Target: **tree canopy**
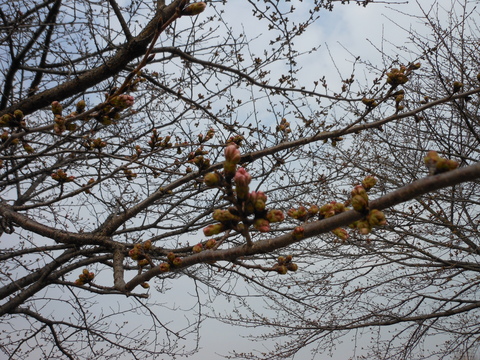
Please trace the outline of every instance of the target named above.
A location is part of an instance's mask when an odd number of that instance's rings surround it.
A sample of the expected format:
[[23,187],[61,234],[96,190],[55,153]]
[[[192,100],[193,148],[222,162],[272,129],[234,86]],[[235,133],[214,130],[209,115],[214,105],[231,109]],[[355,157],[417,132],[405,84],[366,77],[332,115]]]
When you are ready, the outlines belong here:
[[[257,38],[226,14],[234,2],[148,1],[37,0],[1,3],[0,12],[1,135],[0,154],[0,278],[1,352],[12,359],[160,358],[164,356],[189,356],[200,349],[201,324],[207,317],[239,326],[265,329],[255,340],[273,340],[277,345],[267,350],[232,352],[230,356],[243,359],[288,359],[307,347],[316,357],[353,332],[367,341],[363,357],[389,359],[422,359],[467,354],[477,346],[480,322],[478,318],[479,193],[480,163],[478,28],[474,21],[479,12],[467,1],[454,0],[420,9],[415,19],[425,25],[427,33],[405,28],[405,44],[395,44],[391,53],[380,49],[382,65],[352,55],[352,73],[333,84],[319,68],[307,84],[300,75],[304,56],[322,51],[315,43],[306,51],[297,46],[323,13],[349,1],[244,1],[249,26],[259,27]],[[180,312],[178,290],[194,304],[185,314]],[[232,305],[227,312],[213,305],[217,298],[226,298]],[[363,83],[356,75],[356,67],[369,71]],[[355,1],[353,5],[383,6],[372,1]],[[430,338],[443,339],[429,349]]]

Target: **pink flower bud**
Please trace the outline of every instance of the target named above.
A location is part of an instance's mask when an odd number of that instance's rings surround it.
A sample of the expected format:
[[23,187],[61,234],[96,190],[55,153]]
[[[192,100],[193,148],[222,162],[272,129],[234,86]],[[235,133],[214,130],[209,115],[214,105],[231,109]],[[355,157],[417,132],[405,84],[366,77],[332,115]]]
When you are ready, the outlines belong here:
[[110,101],[110,104],[117,109],[123,110],[126,109],[134,104],[134,97],[130,95],[122,94],[112,98]]
[[354,187],[354,188],[351,192],[352,198],[357,195],[359,195],[362,197],[368,202],[368,195],[364,187],[360,185],[358,185]]
[[205,236],[211,236],[216,235],[224,231],[225,231],[225,226],[222,224],[213,224],[204,228],[203,231]]
[[294,229],[293,234],[294,238],[298,240],[302,239],[305,235],[304,232],[304,228],[302,226],[298,226]]
[[206,249],[213,249],[216,245],[216,240],[214,239],[209,239],[204,245]]
[[238,164],[240,162],[241,158],[241,154],[236,145],[231,144],[226,147],[224,152],[226,161],[234,164]]
[[166,272],[170,271],[170,264],[165,262],[159,265],[159,268],[161,272]]
[[363,212],[367,210],[368,208],[368,201],[364,200],[366,199],[360,195],[355,195],[352,199],[351,203],[353,208],[357,211],[359,212]]
[[288,216],[301,221],[305,221],[306,220],[308,216],[308,212],[306,208],[304,206],[300,206],[300,207],[296,209],[294,208],[290,209],[287,213]]
[[53,101],[55,102],[52,102],[51,107],[52,113],[56,115],[61,115],[62,113],[63,108],[61,104],[57,101]]
[[258,230],[261,232],[266,232],[270,231],[270,224],[268,220],[266,219],[260,218],[258,218],[254,220],[253,226]]
[[376,209],[374,209],[370,211],[368,217],[367,215],[367,220],[369,224],[373,227],[385,225],[386,224],[386,220],[385,216],[383,212]]
[[340,228],[335,228],[337,229],[332,230],[332,233],[342,240],[342,241],[346,240],[349,236],[348,232],[344,229]]
[[280,222],[284,221],[284,213],[280,210],[271,210],[267,213],[266,218],[270,223],[272,223]]
[[250,174],[242,167],[238,168],[234,177],[234,181],[237,186],[246,187],[249,185],[252,179]]
[[212,216],[214,220],[221,222],[235,221],[239,221],[241,219],[236,215],[232,214],[231,212],[227,210],[215,209]]

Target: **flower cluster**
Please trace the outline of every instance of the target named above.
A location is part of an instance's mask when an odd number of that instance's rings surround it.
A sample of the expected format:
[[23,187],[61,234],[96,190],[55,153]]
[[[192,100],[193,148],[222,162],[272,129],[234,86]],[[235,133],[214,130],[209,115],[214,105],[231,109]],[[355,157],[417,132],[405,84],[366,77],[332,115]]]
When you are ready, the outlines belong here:
[[165,136],[165,138],[158,135],[157,129],[152,129],[152,134],[148,143],[148,145],[152,150],[156,148],[168,148],[172,147],[171,138],[171,136]]
[[204,177],[205,186],[221,188],[225,193],[226,197],[233,205],[227,209],[215,209],[212,216],[218,223],[207,226],[203,230],[205,236],[211,236],[219,234],[227,230],[232,229],[243,233],[244,230],[251,226],[260,232],[266,232],[270,231],[270,224],[283,221],[285,216],[281,210],[272,209],[268,210],[266,205],[267,197],[265,193],[261,191],[250,191],[249,186],[252,180],[250,173],[243,167],[238,166],[241,160],[241,154],[238,146],[234,143],[229,143],[224,150],[225,159],[222,172],[215,172],[207,173]]
[[436,151],[429,151],[424,158],[425,165],[426,165],[429,171],[429,175],[434,175],[456,169],[460,165],[457,161],[440,157]]
[[70,131],[74,131],[76,129],[76,125],[70,120],[75,116],[83,112],[85,108],[85,102],[86,101],[82,100],[77,103],[76,107],[76,111],[75,111],[70,114],[66,116],[63,115],[63,106],[57,101],[51,102],[51,110],[54,117],[54,125],[53,129],[56,134],[61,134],[66,130]]
[[192,247],[192,252],[197,253],[199,253],[205,250],[207,250],[214,249],[217,244],[216,240],[214,239],[209,239],[209,240],[203,243],[200,243]]
[[189,153],[188,158],[188,162],[193,164],[198,167],[199,170],[204,169],[209,167],[210,165],[210,160],[203,156],[209,153],[206,149],[205,151],[201,145],[198,149],[193,152]]
[[51,174],[52,179],[60,183],[64,183],[71,182],[76,178],[73,176],[68,176],[66,172],[64,170],[60,169],[55,172]]
[[121,112],[133,106],[134,102],[134,97],[130,95],[124,94],[120,94],[108,99],[109,96],[107,95],[108,104],[103,107],[100,111],[93,116],[97,121],[103,125],[109,125],[113,124],[116,120],[120,119]]
[[[366,215],[364,218],[349,225],[350,228],[356,229],[362,234],[368,234],[375,227],[381,226],[386,224],[385,214],[377,209],[369,209],[367,192],[375,186],[377,182],[376,178],[372,176],[366,176],[360,185],[355,186],[351,192],[351,199],[344,203],[333,201],[320,207],[312,205],[308,208],[301,206],[297,208],[292,208],[287,212],[290,217],[300,221],[306,221],[312,218],[318,214],[318,219],[324,219],[329,218],[346,211],[350,210],[346,205],[351,204],[354,210]],[[348,231],[342,228],[337,228],[331,231],[335,236],[343,241],[347,240],[349,237]],[[292,235],[297,239],[302,239],[304,235],[304,228],[300,226],[294,230]]]
[[84,285],[91,282],[94,278],[95,276],[93,272],[89,272],[89,270],[85,268],[75,281],[74,283],[77,285]]
[[174,253],[170,251],[167,255],[167,262],[164,262],[159,265],[159,268],[161,272],[168,272],[170,271],[172,267],[178,267],[182,265],[182,258],[178,256]]
[[148,254],[151,248],[152,244],[150,240],[148,240],[143,243],[139,243],[135,244],[131,250],[129,250],[128,254],[131,259],[137,261],[137,265],[141,268],[149,264],[151,264],[151,260],[149,255]]
[[293,256],[290,255],[286,256],[279,256],[277,260],[277,262],[273,267],[272,269],[279,273],[277,274],[285,275],[288,271],[292,271],[294,272],[298,270],[298,265],[292,262],[292,257]]

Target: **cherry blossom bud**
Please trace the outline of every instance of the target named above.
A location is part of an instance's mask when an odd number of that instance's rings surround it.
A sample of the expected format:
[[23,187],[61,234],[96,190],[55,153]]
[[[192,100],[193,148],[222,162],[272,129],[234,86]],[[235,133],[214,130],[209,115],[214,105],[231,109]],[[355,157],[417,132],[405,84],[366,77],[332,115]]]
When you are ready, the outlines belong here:
[[204,177],[204,182],[206,186],[210,187],[214,187],[219,185],[221,180],[221,178],[219,174],[217,173],[213,173],[213,172],[211,173],[207,173]]
[[368,176],[366,176],[362,182],[362,185],[366,191],[368,191],[376,185],[377,181],[378,180],[374,177],[370,175]]
[[287,266],[283,265],[279,265],[281,266],[275,266],[275,270],[276,270],[278,274],[283,275],[287,274],[288,270]]
[[345,229],[339,228],[335,228],[337,229],[332,230],[332,233],[342,240],[343,241],[347,239],[348,239],[349,235],[347,231]]
[[368,201],[367,201],[360,195],[355,195],[352,199],[351,203],[353,208],[357,211],[359,212],[363,212],[367,210],[368,208]]
[[23,120],[24,116],[23,112],[20,110],[15,110],[13,114],[13,115],[15,119],[15,120],[19,121]]
[[285,215],[284,217],[284,213],[280,210],[270,210],[266,215],[266,219],[271,223],[275,223],[284,221]]
[[203,251],[203,245],[200,243],[192,247],[192,252],[195,253],[201,253],[199,252]]
[[152,244],[151,240],[148,240],[144,242],[143,246],[144,250],[149,251],[152,245]]
[[225,176],[229,177],[233,177],[235,173],[237,164],[231,162],[225,161],[223,165]]
[[61,104],[57,101],[53,101],[55,102],[52,102],[51,107],[52,113],[56,115],[61,115],[62,113],[63,108]]
[[165,262],[159,265],[159,268],[161,272],[166,272],[170,271],[170,264]]
[[149,263],[148,259],[143,259],[138,261],[138,265],[139,267],[143,267],[149,264]]
[[404,84],[409,80],[407,76],[404,73],[404,69],[398,69],[394,68],[389,72],[387,74],[387,83],[393,86],[396,86]]
[[181,266],[183,261],[182,260],[180,257],[177,257],[173,259],[172,264],[173,266],[177,267]]
[[294,238],[298,240],[302,239],[305,235],[304,234],[304,228],[301,226],[299,226],[294,229],[293,234]]
[[86,102],[84,100],[80,100],[76,105],[76,112],[79,114],[83,113],[86,107]]
[[249,185],[252,179],[250,174],[242,167],[238,168],[234,177],[234,181],[237,186],[246,187]]
[[354,188],[351,192],[352,197],[357,196],[355,195],[359,195],[362,197],[368,202],[368,195],[364,187],[360,185],[358,185],[354,187]]
[[458,81],[455,81],[453,84],[453,92],[456,93],[458,92],[463,88],[464,84]]
[[216,235],[226,230],[225,226],[223,224],[219,223],[220,224],[213,224],[206,227],[203,230],[205,236],[211,236]]
[[241,158],[241,154],[236,145],[231,144],[226,147],[224,152],[226,161],[234,164],[238,164],[240,162]]
[[287,213],[288,216],[301,221],[305,221],[306,220],[308,216],[308,212],[306,208],[304,206],[300,206],[300,207],[296,209],[294,208],[290,209]]
[[358,230],[362,235],[366,235],[370,233],[372,228],[368,221],[366,220],[359,220],[356,225]]
[[205,248],[208,249],[213,249],[216,245],[217,243],[215,239],[209,239],[204,245]]
[[369,224],[373,227],[384,225],[386,224],[386,220],[385,216],[383,212],[376,209],[374,209],[370,211],[368,217],[367,215],[367,220]]
[[170,263],[173,262],[173,261],[176,257],[175,253],[171,252],[170,251],[167,255],[167,258]]
[[254,220],[253,226],[258,230],[261,232],[266,232],[270,231],[270,224],[268,220],[266,219],[260,218],[258,218]]
[[212,216],[214,220],[221,222],[235,221],[239,221],[241,219],[236,215],[232,214],[231,212],[227,210],[215,209]]
[[298,269],[298,265],[295,263],[287,263],[286,266],[289,271],[291,271],[296,272]]
[[134,97],[130,95],[122,94],[114,97],[110,100],[110,104],[116,108],[122,110],[126,109],[134,104]]

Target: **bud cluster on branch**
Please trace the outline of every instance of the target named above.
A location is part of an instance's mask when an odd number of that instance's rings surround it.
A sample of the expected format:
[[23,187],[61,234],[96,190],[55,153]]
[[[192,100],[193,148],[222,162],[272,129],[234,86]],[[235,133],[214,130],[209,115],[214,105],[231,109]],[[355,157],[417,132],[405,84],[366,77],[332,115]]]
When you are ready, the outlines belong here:
[[74,283],[81,286],[89,283],[93,280],[95,276],[93,272],[89,272],[89,270],[85,268],[75,281]]
[[203,229],[204,236],[211,236],[219,234],[227,230],[234,230],[249,238],[247,234],[251,226],[260,232],[269,232],[271,229],[270,224],[283,221],[285,216],[281,210],[266,208],[267,197],[265,193],[261,191],[250,191],[249,186],[252,180],[250,173],[243,167],[238,166],[241,160],[241,154],[237,144],[230,142],[226,147],[224,152],[225,160],[223,164],[223,171],[207,173],[204,177],[204,182],[206,186],[221,189],[225,194],[225,198],[233,205],[226,209],[217,209],[213,211],[212,218],[219,222],[208,226]]

